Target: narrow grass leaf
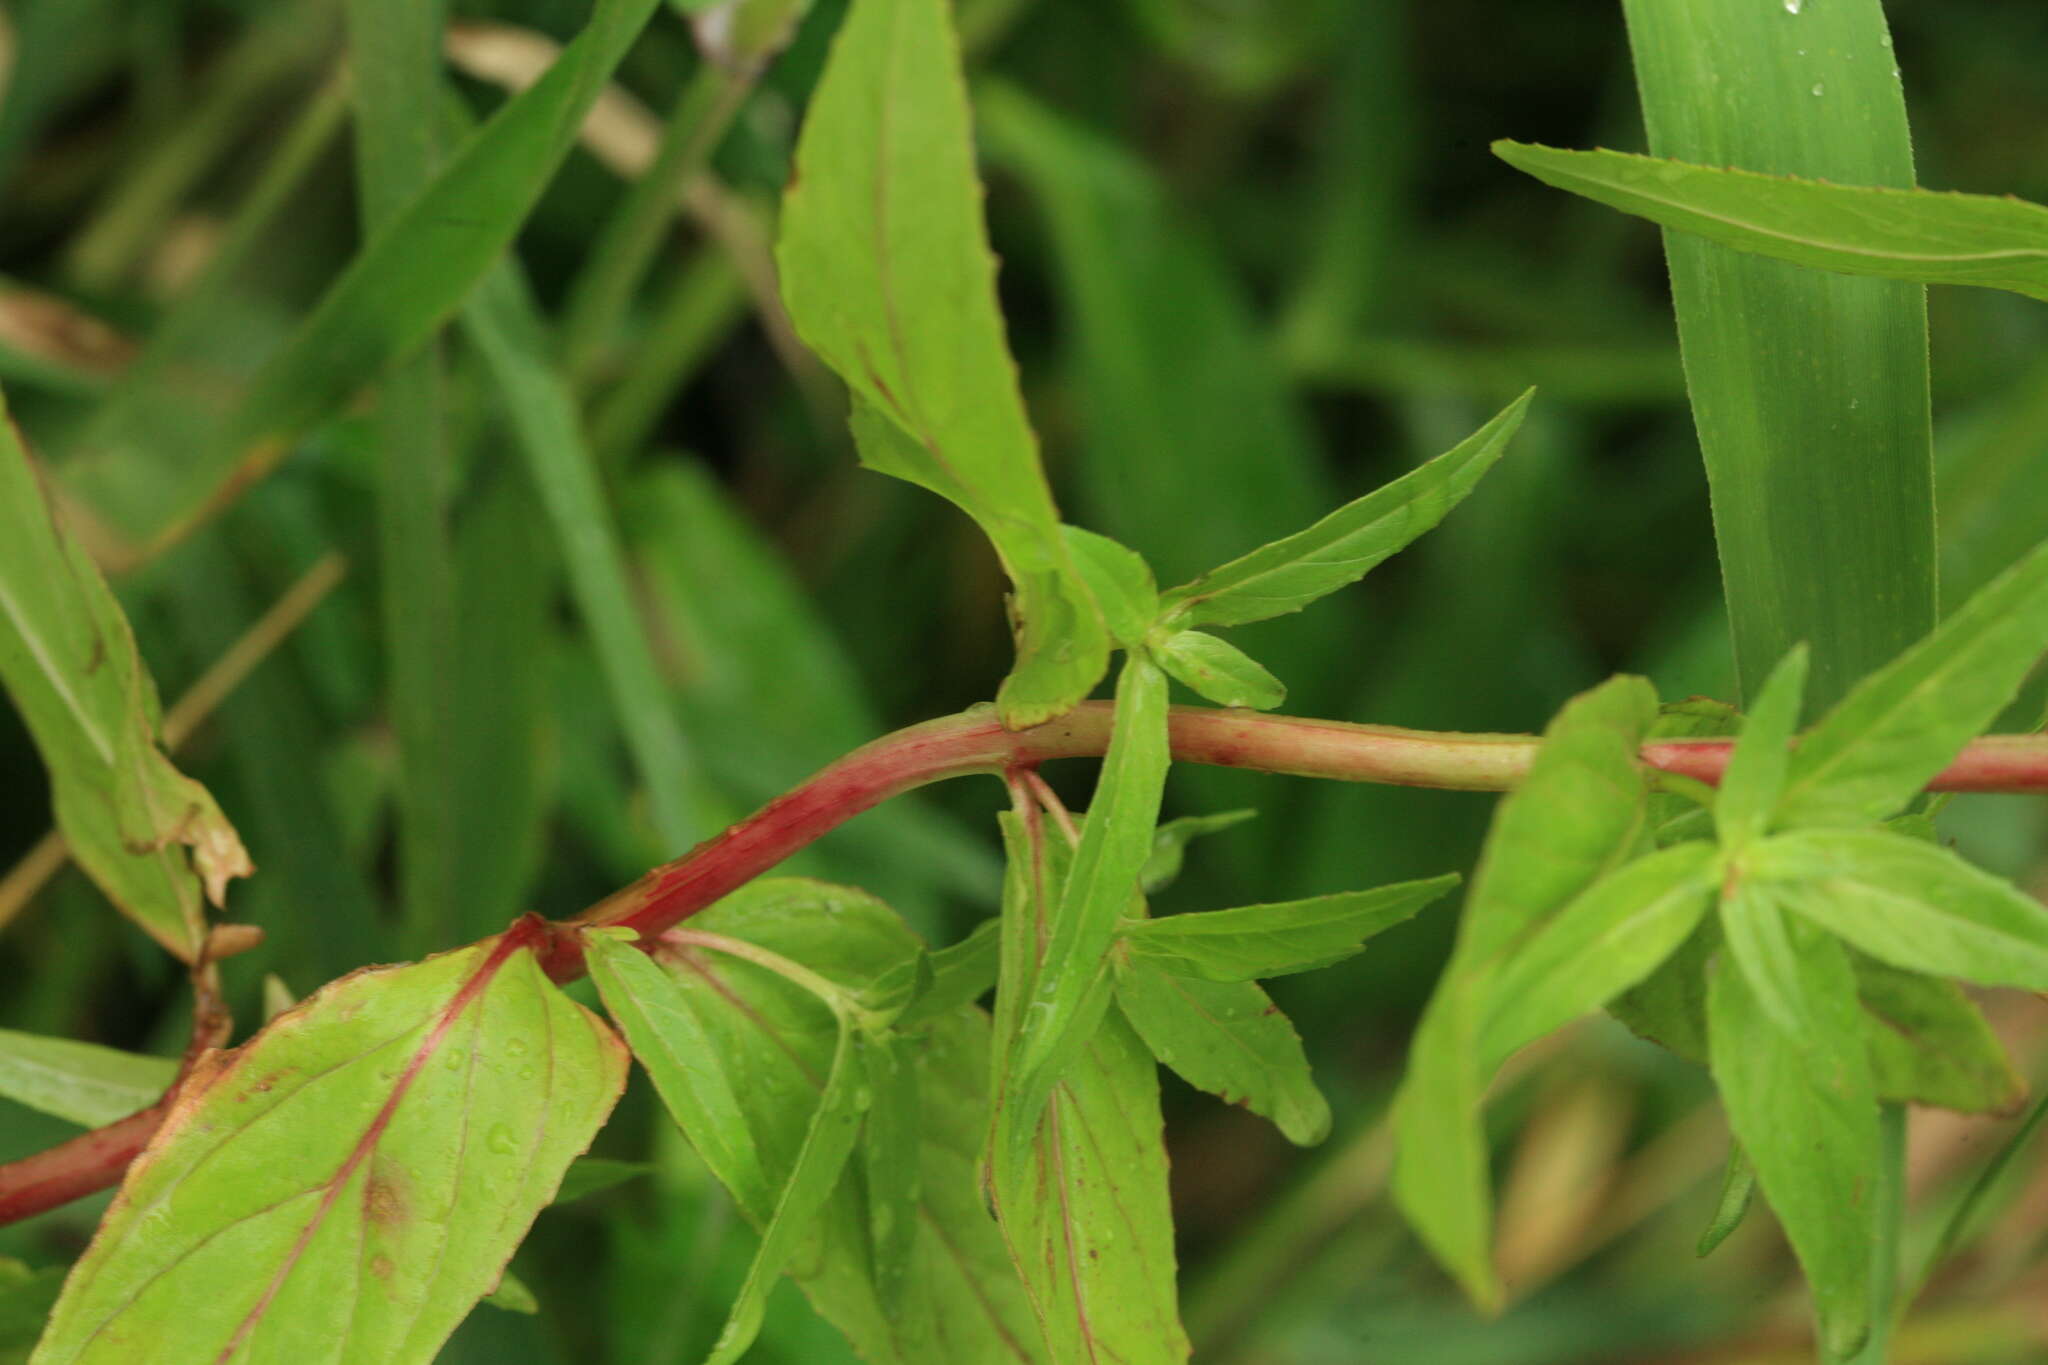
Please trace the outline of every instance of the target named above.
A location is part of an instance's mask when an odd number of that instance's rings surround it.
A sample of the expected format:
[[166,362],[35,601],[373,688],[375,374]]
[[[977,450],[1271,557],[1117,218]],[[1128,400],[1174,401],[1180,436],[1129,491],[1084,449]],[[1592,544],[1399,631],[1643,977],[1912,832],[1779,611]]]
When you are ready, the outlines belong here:
[[792,184],[784,197],[778,257],[784,298],[800,336],[855,392],[854,428],[863,459],[869,466],[936,491],[973,517],[992,541],[1014,584],[1018,662],[997,696],[1006,724],[1023,727],[1059,714],[1086,695],[1106,668],[1108,637],[1092,598],[1071,561],[1018,387],[994,291],[995,264],[986,242],[958,44],[943,0],[863,0],[843,22],[804,121]]
[[1927,637],[1857,684],[1801,741],[1794,755],[1778,818],[1785,824],[1862,824],[1897,813],[1972,738],[1993,722],[2048,647],[2048,545],[2042,545],[1978,592]]
[[12,421],[0,410],[0,676],[49,770],[55,820],[77,862],[118,908],[167,949],[188,962],[196,956],[206,933],[201,894],[221,905],[228,881],[254,871],[236,832],[207,790],[175,769],[161,748],[159,700],[123,612],[90,555],[58,521]]
[[1037,964],[1030,1002],[1019,1019],[1001,1122],[1010,1142],[999,1150],[1015,1155],[1016,1144],[1038,1129],[1038,1111],[1058,1079],[1061,1065],[1084,1043],[1107,995],[1107,957],[1120,923],[1137,898],[1140,873],[1150,855],[1169,757],[1165,677],[1144,657],[1128,659],[1119,682],[1112,737],[1097,786]]
[[1076,568],[1100,607],[1112,638],[1127,650],[1142,645],[1159,612],[1158,591],[1152,570],[1138,553],[1108,537],[1069,525],[1061,528]]
[[522,925],[499,938],[406,967],[365,969],[322,989],[231,1053],[208,1053],[185,1083],[164,1125],[128,1173],[115,1204],[71,1276],[35,1358],[37,1365],[95,1361],[332,1358],[426,1363],[493,1283],[574,1157],[588,1145],[624,1086],[628,1054],[608,1028],[548,981],[530,951],[537,937]]
[[1790,909],[1895,967],[1992,985],[2048,991],[2048,908],[2010,883],[1972,865],[1947,848],[1884,830],[1812,829],[1781,835],[1758,846],[1748,865],[1753,876],[1773,880],[1772,892]]
[[[1030,1301],[983,1197],[977,1169],[989,1130],[990,1029],[980,1010],[958,1007],[898,1036],[918,1072],[915,1144],[903,1158],[916,1161],[919,1209],[909,1270],[893,1303],[876,1280],[867,1162],[850,1162],[787,1269],[822,1317],[843,1332],[863,1359],[881,1365],[949,1365],[958,1360],[1044,1363]],[[793,1171],[838,1049],[839,1021],[819,997],[759,964],[688,941],[662,939],[655,944],[654,960],[701,1023],[730,1076],[772,1191],[770,1198],[751,1203],[741,1188],[732,1191],[742,1213],[758,1226],[773,1216],[772,1190],[783,1188]],[[688,928],[746,942],[800,964],[857,997],[919,954],[922,946],[892,909],[861,891],[801,879],[771,878],[752,883],[688,922]]]
[[1328,1104],[1316,1087],[1298,1033],[1263,990],[1249,980],[1217,981],[1171,971],[1154,961],[1132,956],[1119,958],[1116,973],[1116,1004],[1155,1057],[1192,1085],[1271,1120],[1290,1141],[1307,1147],[1327,1137],[1331,1119]]
[[1524,1045],[1598,1009],[1648,976],[1686,941],[1712,901],[1715,849],[1706,842],[1691,842],[1650,854],[1606,877],[1562,908],[1526,941],[1514,948],[1489,982],[1486,993],[1489,1004],[1481,1030],[1481,1055],[1487,1065],[1496,1066]]
[[1932,1105],[1969,1113],[2010,1113],[2025,1099],[2026,1085],[1976,1003],[1955,982],[1889,965],[1862,952],[1851,950],[1877,1093],[1884,1100]]
[[1836,184],[1606,151],[1567,151],[1500,140],[1492,146],[1497,156],[1547,184],[1730,247],[1817,269],[1933,284],[1974,285],[2008,290],[2048,301],[2048,209],[2016,198]]
[[672,1116],[715,1176],[731,1190],[744,1209],[767,1207],[776,1187],[765,1171],[737,1092],[739,1087],[729,1065],[673,976],[655,964],[645,953],[607,932],[585,934],[583,941],[591,978],[605,1006]]
[[1161,607],[1168,620],[1187,626],[1238,625],[1292,612],[1355,581],[1439,523],[1470,492],[1498,458],[1521,423],[1532,394],[1526,392],[1466,440],[1408,474],[1337,510],[1303,531],[1260,548],[1163,594]]
[[1178,974],[1218,981],[1244,981],[1314,969],[1345,959],[1362,949],[1364,941],[1404,921],[1454,888],[1461,880],[1455,873],[1438,877],[1394,884],[1366,891],[1341,893],[1295,901],[1144,919],[1127,924],[1123,942],[1131,955]]
[[1155,831],[1152,851],[1141,872],[1141,891],[1149,896],[1161,891],[1178,877],[1184,865],[1187,846],[1194,839],[1227,830],[1256,817],[1258,811],[1247,808],[1203,816],[1181,817],[1161,823]]
[[155,1104],[177,1075],[176,1059],[137,1054],[73,1040],[0,1029],[0,1097],[86,1127],[100,1127]]
[[864,1058],[855,1045],[853,1026],[843,1018],[821,1095],[787,1178],[762,1229],[761,1241],[721,1331],[706,1361],[706,1365],[729,1365],[746,1353],[758,1336],[766,1310],[767,1295],[830,1198],[860,1134],[862,1112],[859,1100],[865,1085]]
[[1846,1357],[1863,1342],[1871,1328],[1871,1243],[1877,1235],[1874,1200],[1879,1160],[1877,1108],[1852,971],[1842,947],[1828,936],[1795,923],[1791,935],[1801,1001],[1795,1012],[1814,1021],[1810,1030],[1786,1033],[1751,988],[1748,975],[1724,957],[1710,972],[1709,1004],[1712,1068],[1732,1128],[1756,1169],[1758,1179],[1806,1274],[1830,1358]]
[[1802,710],[1809,655],[1803,643],[1788,653],[1773,670],[1758,693],[1720,781],[1713,809],[1717,828],[1723,847],[1740,847],[1764,832],[1786,783],[1791,758],[1790,743]]
[[1171,634],[1153,649],[1154,657],[1164,671],[1208,700],[1222,706],[1267,710],[1279,706],[1286,698],[1286,687],[1258,662],[1227,641],[1201,631],[1183,630]]

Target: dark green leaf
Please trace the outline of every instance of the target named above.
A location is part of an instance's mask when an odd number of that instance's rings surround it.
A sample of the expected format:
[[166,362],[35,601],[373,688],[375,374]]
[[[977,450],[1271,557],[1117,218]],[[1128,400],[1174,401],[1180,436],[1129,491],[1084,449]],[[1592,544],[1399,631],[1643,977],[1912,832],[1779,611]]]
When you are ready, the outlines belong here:
[[1268,1118],[1296,1145],[1314,1145],[1328,1135],[1331,1111],[1315,1084],[1297,1032],[1266,994],[1253,981],[1217,981],[1176,973],[1140,957],[1118,958],[1116,996],[1119,1008],[1156,1058],[1194,1086]]
[[1361,949],[1363,941],[1406,920],[1459,884],[1456,873],[1440,877],[1394,884],[1367,891],[1343,893],[1295,901],[1134,921],[1126,926],[1125,943],[1131,954],[1175,973],[1220,981],[1242,981],[1309,970],[1343,960]]
[[921,1165],[919,1157],[921,1102],[916,1049],[900,1036],[876,1035],[859,1039],[870,1097],[860,1140],[876,1293],[884,1308],[900,1308],[907,1278],[914,1268],[919,1233]]
[[1902,970],[1852,950],[1859,1000],[1864,1015],[1877,1093],[1885,1100],[1933,1105],[1971,1113],[2007,1113],[2024,1100],[2026,1087],[1980,1010],[1956,983],[1918,972]]
[[1845,185],[1696,165],[1608,151],[1568,151],[1501,141],[1493,149],[1502,159],[1548,184],[1731,247],[1818,269],[1935,284],[1982,285],[2048,300],[2048,209],[2013,198]]
[[1356,580],[1438,524],[1472,489],[1497,459],[1520,424],[1531,396],[1526,392],[1465,441],[1408,474],[1326,516],[1308,529],[1253,551],[1162,595],[1162,609],[1167,620],[1187,626],[1238,625],[1296,611]]
[[1725,957],[1710,970],[1709,1009],[1713,1071],[1733,1130],[1756,1169],[1758,1180],[1795,1250],[1812,1290],[1826,1348],[1836,1359],[1853,1352],[1870,1330],[1870,1246],[1876,1234],[1872,1193],[1879,1173],[1877,1110],[1852,971],[1842,948],[1831,938],[1794,921],[1790,936],[1800,998],[1797,1013],[1815,1022],[1805,1033],[1785,1033],[1750,989],[1747,976]]
[[1682,946],[1638,986],[1609,1002],[1608,1012],[1638,1035],[1692,1061],[1705,1065],[1708,1055],[1706,1011],[1706,967],[1720,949],[1723,941],[1717,916],[1705,916]]
[[1759,844],[1747,864],[1752,876],[1773,881],[1772,891],[1790,909],[1896,967],[1993,985],[2048,991],[2048,908],[2002,879],[1974,867],[1948,849],[1885,830],[1812,829],[1791,832]]
[[1802,739],[1795,753],[1778,818],[1788,825],[1856,825],[1894,815],[1968,742],[1995,719],[2048,646],[2048,545],[2043,545],[1973,596],[1931,634],[1861,682]]
[[1256,817],[1256,809],[1242,809],[1205,816],[1182,817],[1162,823],[1155,832],[1152,851],[1141,873],[1141,890],[1148,896],[1162,890],[1178,877],[1183,866],[1187,846],[1193,839],[1226,830]]
[[984,921],[964,940],[927,956],[932,977],[922,993],[915,995],[895,1024],[905,1029],[975,1003],[995,985],[1000,961],[1001,925],[1000,918]]
[[1748,1160],[1739,1142],[1731,1142],[1716,1207],[1696,1246],[1696,1254],[1702,1258],[1709,1256],[1744,1220],[1752,1203],[1756,1182],[1755,1168]]
[[627,1052],[607,1027],[548,981],[514,929],[509,935],[408,966],[364,970],[320,990],[236,1051],[203,1056],[69,1281],[36,1358],[39,1363],[295,1358],[308,1352],[384,1362],[428,1362],[499,1272],[610,1110],[626,1080]]
[[1065,711],[1089,692],[1106,667],[1108,637],[1092,598],[1071,562],[1024,409],[997,304],[956,39],[943,0],[865,0],[841,24],[828,65],[811,100],[783,208],[778,256],[784,299],[801,337],[855,392],[854,431],[866,464],[944,495],[976,520],[994,544],[1014,583],[1018,658],[997,699],[1006,723],[1024,727]]
[[655,1167],[649,1163],[585,1156],[576,1159],[565,1174],[554,1200],[556,1204],[570,1203],[607,1190],[654,1171]]
[[1206,699],[1223,706],[1267,710],[1278,706],[1285,700],[1286,690],[1283,684],[1254,659],[1221,638],[1200,631],[1181,630],[1158,642],[1152,651],[1162,670]]
[[22,1365],[42,1334],[50,1312],[58,1297],[66,1275],[67,1267],[57,1265],[34,1270],[19,1260],[0,1258],[0,1361],[7,1365]]

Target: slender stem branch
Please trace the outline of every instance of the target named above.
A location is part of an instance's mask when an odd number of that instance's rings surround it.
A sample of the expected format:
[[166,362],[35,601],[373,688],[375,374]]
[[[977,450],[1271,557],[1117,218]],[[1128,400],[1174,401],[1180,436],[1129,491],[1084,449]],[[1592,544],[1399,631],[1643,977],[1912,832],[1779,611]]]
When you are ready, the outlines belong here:
[[[564,982],[584,973],[578,930],[591,925],[624,925],[651,941],[841,824],[893,796],[942,779],[978,773],[1009,777],[1017,793],[1022,774],[1051,759],[1101,756],[1108,746],[1112,717],[1108,702],[1088,702],[1052,722],[1023,731],[1006,731],[986,707],[907,728],[855,750],[737,824],[569,920],[552,925],[536,950],[551,978]],[[1471,791],[1507,790],[1525,776],[1541,741],[1528,735],[1442,733],[1206,708],[1174,707],[1168,721],[1173,757],[1181,761],[1331,779]],[[112,1185],[146,1143],[167,1106],[161,1105],[22,1161],[0,1166],[0,1225]],[[2002,735],[1976,740],[1929,785],[1931,790],[2048,794],[2048,735]],[[1720,779],[1731,740],[1673,740],[1644,745],[1642,759],[1649,767],[1712,784]]]

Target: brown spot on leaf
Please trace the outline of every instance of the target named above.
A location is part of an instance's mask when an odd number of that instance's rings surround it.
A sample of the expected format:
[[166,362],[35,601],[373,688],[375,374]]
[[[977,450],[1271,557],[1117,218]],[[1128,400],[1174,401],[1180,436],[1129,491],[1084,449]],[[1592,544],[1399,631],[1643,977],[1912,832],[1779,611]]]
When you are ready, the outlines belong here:
[[365,1219],[374,1227],[382,1229],[395,1229],[407,1219],[408,1213],[403,1191],[394,1180],[381,1173],[373,1173],[366,1184],[363,1198]]
[[368,1266],[370,1273],[377,1278],[383,1280],[389,1280],[395,1268],[390,1257],[380,1253],[371,1259]]

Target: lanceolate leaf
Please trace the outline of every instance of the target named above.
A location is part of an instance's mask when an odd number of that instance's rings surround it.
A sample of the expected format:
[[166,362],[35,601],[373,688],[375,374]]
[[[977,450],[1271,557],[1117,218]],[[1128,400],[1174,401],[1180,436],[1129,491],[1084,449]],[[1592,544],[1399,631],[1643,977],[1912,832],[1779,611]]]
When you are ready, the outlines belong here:
[[1894,966],[1991,985],[2048,991],[2048,906],[1940,846],[1887,831],[1814,829],[1790,832],[1759,845],[1749,864],[1754,875],[1780,883],[1772,888],[1788,908]]
[[1155,1057],[1192,1085],[1271,1120],[1293,1143],[1310,1146],[1328,1136],[1330,1108],[1315,1084],[1297,1032],[1266,994],[1253,981],[1215,981],[1177,973],[1140,957],[1117,963],[1116,1003]]
[[1184,626],[1235,625],[1293,612],[1352,582],[1432,528],[1471,491],[1500,455],[1520,424],[1531,396],[1526,392],[1465,441],[1408,474],[1337,510],[1303,531],[1260,548],[1163,595],[1162,607],[1168,618]]
[[1162,890],[1179,876],[1184,863],[1187,846],[1193,839],[1226,830],[1256,817],[1256,809],[1240,809],[1207,816],[1182,817],[1162,823],[1155,832],[1152,851],[1141,873],[1141,890],[1148,896]]
[[547,981],[530,950],[538,935],[521,925],[500,938],[413,965],[360,971],[316,993],[235,1052],[207,1055],[185,1084],[166,1123],[128,1174],[116,1203],[67,1284],[35,1362],[351,1359],[426,1363],[493,1282],[570,1165],[608,1114],[625,1081],[626,1051],[604,1025]]
[[1719,919],[1723,934],[1724,953],[1744,975],[1750,996],[1770,1015],[1776,1030],[1788,1037],[1802,1037],[1821,1023],[1807,1016],[1807,995],[1801,979],[1802,963],[1795,949],[1793,932],[1775,886],[1760,886],[1746,877],[1721,898]]
[[[916,1143],[896,1158],[915,1160],[919,1206],[908,1270],[893,1301],[876,1275],[869,1161],[850,1161],[787,1268],[824,1317],[847,1336],[865,1360],[882,1365],[949,1365],[953,1361],[1036,1362],[1044,1361],[1029,1301],[983,1198],[976,1168],[988,1133],[989,1030],[979,1010],[958,1008],[900,1036],[918,1073]],[[840,1029],[832,1011],[817,996],[755,963],[683,939],[657,941],[654,963],[673,980],[680,1005],[692,1011],[730,1077],[772,1191],[789,1181],[833,1066]],[[857,996],[916,956],[921,946],[892,910],[860,892],[815,882],[780,878],[757,881],[688,922],[688,928],[746,941],[805,966]],[[734,1188],[742,1213],[759,1225],[774,1215],[773,1199],[756,1203]],[[671,1114],[695,1142],[690,1114],[671,1107]],[[883,1172],[900,1189],[901,1170]],[[861,1044],[871,1060],[873,1039]]]
[[1504,141],[1493,144],[1497,156],[1544,182],[1672,228],[1692,232],[1731,247],[1819,269],[1936,284],[1977,285],[2011,290],[2036,299],[2048,299],[2048,208],[2013,198],[1845,185],[1704,166],[1608,151],[1568,151]]
[[1029,1288],[1052,1359],[1064,1365],[1117,1362],[1121,1365],[1178,1365],[1188,1359],[1190,1347],[1177,1315],[1173,1235],[1155,1062],[1120,1013],[1112,1008],[1040,1111],[1039,1126],[1025,1162],[995,1165],[992,1192],[1005,1237]]
[[190,961],[205,936],[200,887],[219,905],[228,881],[253,870],[236,833],[205,788],[176,771],[159,746],[159,702],[122,610],[90,557],[57,522],[11,421],[0,409],[0,677],[40,750],[51,780],[55,819],[74,856],[113,903],[167,949]]
[[1101,609],[1113,640],[1128,649],[1142,644],[1159,612],[1158,590],[1152,571],[1140,555],[1110,538],[1070,525],[1061,528],[1077,569]]
[[1244,981],[1323,967],[1359,952],[1365,940],[1406,920],[1457,885],[1456,873],[1439,877],[1395,884],[1367,891],[1343,893],[1295,901],[1142,920],[1127,924],[1124,943],[1135,959],[1148,960],[1172,972],[1219,981]]
[[784,206],[778,255],[784,296],[797,331],[856,394],[854,429],[866,464],[941,493],[973,517],[993,542],[1015,585],[1018,660],[997,699],[1006,723],[1020,727],[1047,719],[1084,698],[1106,667],[1108,638],[1100,617],[1068,554],[1008,353],[994,288],[994,261],[986,243],[957,41],[943,0],[862,0],[846,17],[810,106]]
[[1107,957],[1121,921],[1138,896],[1139,876],[1149,856],[1169,758],[1164,676],[1140,655],[1129,659],[1119,682],[1112,738],[1074,857],[1049,924],[1028,1005],[1019,1017],[1000,1122],[1008,1142],[998,1148],[999,1161],[1037,1127],[1037,1114],[1066,1060],[1078,1050],[1098,1016],[1107,986]]
[[675,979],[639,950],[604,931],[584,936],[586,962],[601,999],[652,1080],[663,1101],[714,1174],[729,1188],[744,1209],[759,1210],[772,1204],[776,1187],[764,1170],[739,1097],[727,1056],[716,1046]]
[[1851,949],[1877,1092],[1881,1099],[1934,1105],[1971,1113],[2009,1113],[2025,1099],[2026,1086],[1976,1004],[1954,982],[1892,966]]
[[156,1103],[176,1076],[177,1062],[170,1058],[141,1055],[78,1041],[0,1030],[0,1097],[90,1128],[105,1125]]
[[1496,1304],[1501,1296],[1490,1252],[1491,1198],[1479,1108],[1489,1074],[1478,1049],[1495,977],[1507,952],[1634,853],[1644,838],[1649,784],[1636,752],[1657,711],[1655,695],[1644,680],[1623,676],[1572,700],[1551,724],[1527,778],[1497,808],[1450,964],[1423,1018],[1393,1110],[1398,1147],[1392,1183],[1397,1202],[1429,1247],[1482,1305]]
[[1173,633],[1157,645],[1154,657],[1167,673],[1206,699],[1222,706],[1267,710],[1279,706],[1287,697],[1284,685],[1255,660],[1225,640],[1201,631],[1184,630]]
[[909,1028],[975,1003],[995,985],[999,968],[1001,927],[1000,919],[986,920],[964,940],[928,956],[932,976],[924,991],[913,998],[896,1022],[898,1028]]
[[1712,900],[1714,849],[1702,841],[1669,848],[1627,865],[1569,903],[1509,957],[1486,988],[1490,1004],[1482,1034],[1481,1058],[1495,1066],[1522,1046],[1602,1006],[1649,975],[1687,940]]
[[1714,817],[1723,845],[1734,848],[1763,833],[1785,784],[1790,761],[1789,743],[1800,718],[1809,655],[1803,643],[1785,655],[1760,689],[1721,780],[1714,806]]
[[1784,824],[1860,824],[1894,815],[1968,742],[1995,719],[2048,646],[2048,545],[2042,545],[1977,593],[1930,635],[1860,683],[1802,739],[1794,755],[1779,817]]
[[1745,975],[1726,955],[1710,970],[1709,1011],[1713,1071],[1732,1128],[1756,1168],[1761,1187],[1789,1237],[1810,1285],[1831,1359],[1851,1353],[1870,1330],[1870,1257],[1878,1160],[1877,1107],[1855,994],[1855,981],[1843,949],[1831,938],[1796,922],[1791,927],[1803,1013],[1815,1023],[1800,1035],[1783,1032],[1751,990]]

